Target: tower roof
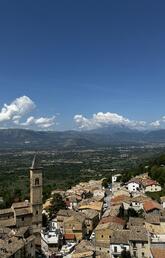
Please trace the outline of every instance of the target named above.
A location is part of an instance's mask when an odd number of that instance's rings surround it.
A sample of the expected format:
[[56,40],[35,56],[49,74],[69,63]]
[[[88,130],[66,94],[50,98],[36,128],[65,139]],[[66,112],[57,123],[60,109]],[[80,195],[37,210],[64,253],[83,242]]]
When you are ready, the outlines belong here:
[[32,162],[31,169],[40,169],[41,168],[38,164],[38,162],[37,155],[35,154],[33,159]]

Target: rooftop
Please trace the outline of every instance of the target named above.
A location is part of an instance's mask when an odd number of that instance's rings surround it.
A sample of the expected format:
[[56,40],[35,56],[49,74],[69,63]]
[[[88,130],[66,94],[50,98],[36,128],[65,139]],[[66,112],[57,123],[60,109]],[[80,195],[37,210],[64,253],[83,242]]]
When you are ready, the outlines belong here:
[[86,216],[86,218],[91,219],[92,219],[99,215],[98,211],[90,209],[86,210],[85,210],[81,213],[84,213]]
[[28,215],[32,215],[32,209],[29,207],[25,208],[20,208],[15,210],[16,217],[17,216]]
[[102,224],[110,222],[110,223],[114,223],[119,224],[123,226],[126,224],[126,221],[118,217],[114,216],[115,217],[111,216],[107,216],[107,217],[102,218],[100,222]]
[[82,240],[75,248],[75,250],[73,254],[72,255],[73,258],[88,257],[92,257],[95,249],[94,245],[89,241],[85,240]]
[[9,209],[0,209],[0,215],[11,214],[9,213],[14,213],[13,209],[11,208],[7,208]]
[[97,211],[101,211],[102,209],[103,203],[101,202],[94,202],[84,205],[80,205],[79,208],[80,210],[87,209],[92,209]]
[[69,217],[75,214],[76,212],[72,210],[67,209],[69,210],[61,209],[60,209],[57,214],[57,216],[60,216]]
[[155,248],[157,247],[152,247],[151,250],[151,252],[154,258],[164,258],[165,256],[165,248],[157,248],[159,247]]
[[115,205],[123,203],[125,201],[126,201],[130,200],[130,197],[125,195],[117,195],[119,196],[112,197],[111,201],[113,206],[114,205]]
[[144,210],[147,212],[151,211],[155,209],[161,210],[162,208],[160,204],[155,201],[151,200],[146,200],[148,201],[144,201],[143,206]]
[[132,226],[130,230],[129,240],[136,241],[148,241],[148,237],[146,229],[140,226]]
[[128,230],[116,230],[118,231],[114,231],[111,236],[111,244],[128,244],[129,240],[130,231]]
[[143,218],[130,217],[128,223],[127,224],[129,228],[132,226],[141,226],[145,225],[145,219]]
[[146,230],[152,234],[160,235],[158,234],[162,235],[160,234],[165,234],[165,227],[161,225],[157,225],[151,224],[146,222],[145,224]]
[[16,202],[12,204],[12,208],[16,209],[29,207],[30,206],[30,202],[28,200],[26,201],[20,202]]

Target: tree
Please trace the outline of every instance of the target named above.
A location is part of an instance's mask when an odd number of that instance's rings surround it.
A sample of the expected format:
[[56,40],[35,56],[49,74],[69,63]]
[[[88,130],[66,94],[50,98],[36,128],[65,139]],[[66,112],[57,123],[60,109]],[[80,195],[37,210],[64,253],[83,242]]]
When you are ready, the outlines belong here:
[[46,214],[44,212],[42,215],[42,225],[43,227],[47,227],[48,223],[48,218]]
[[129,218],[130,217],[139,217],[138,212],[133,209],[134,208],[129,208],[127,212]]
[[131,258],[130,252],[125,250],[123,250],[120,256],[120,258]]
[[110,177],[106,178],[102,181],[102,187],[103,187],[107,188],[109,184],[113,183],[112,182],[112,178]]
[[55,216],[57,212],[61,209],[66,209],[66,205],[60,194],[56,193],[57,194],[54,194],[51,200],[51,207],[49,209],[49,214],[51,218],[54,214]]

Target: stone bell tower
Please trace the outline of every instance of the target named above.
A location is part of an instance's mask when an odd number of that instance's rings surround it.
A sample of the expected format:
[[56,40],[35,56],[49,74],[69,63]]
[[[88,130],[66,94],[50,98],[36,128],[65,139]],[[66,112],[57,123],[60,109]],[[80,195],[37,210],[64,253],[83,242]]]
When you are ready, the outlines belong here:
[[30,201],[32,209],[33,216],[32,218],[32,222],[33,234],[35,235],[36,239],[36,246],[40,246],[41,244],[41,237],[42,219],[42,168],[38,166],[36,159],[36,154],[32,162],[32,165],[30,169]]

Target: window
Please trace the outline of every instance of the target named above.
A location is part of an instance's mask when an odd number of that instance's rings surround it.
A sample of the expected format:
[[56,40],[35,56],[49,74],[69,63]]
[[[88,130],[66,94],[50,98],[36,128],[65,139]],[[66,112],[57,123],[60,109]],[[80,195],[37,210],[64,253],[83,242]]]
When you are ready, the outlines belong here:
[[39,178],[36,178],[35,181],[35,185],[39,185]]
[[142,242],[142,247],[144,247],[144,242]]
[[24,221],[24,217],[22,217],[22,221]]
[[38,209],[36,212],[36,215],[38,215]]
[[114,247],[114,252],[117,252],[117,246]]
[[136,257],[136,251],[134,251],[133,254],[134,257]]
[[101,237],[103,238],[103,234]]
[[144,257],[144,252],[142,252],[142,257]]

